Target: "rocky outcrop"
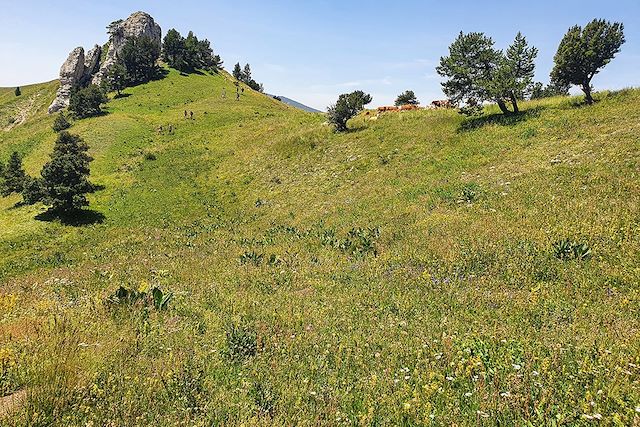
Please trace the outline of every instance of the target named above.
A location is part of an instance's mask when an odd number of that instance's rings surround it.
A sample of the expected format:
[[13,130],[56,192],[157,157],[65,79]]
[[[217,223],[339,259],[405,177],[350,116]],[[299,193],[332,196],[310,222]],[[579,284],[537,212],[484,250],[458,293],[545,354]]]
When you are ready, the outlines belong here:
[[69,55],[67,59],[63,64],[60,70],[60,86],[56,98],[47,111],[51,114],[69,106],[69,103],[71,92],[76,85],[80,82],[84,75],[85,67],[85,58],[84,49],[81,47],[76,47]]
[[135,12],[127,20],[117,22],[111,25],[109,33],[109,47],[104,61],[100,63],[102,55],[102,48],[97,45],[86,54],[82,46],[74,49],[62,66],[60,72],[60,86],[56,98],[48,109],[49,113],[54,113],[69,106],[71,92],[74,87],[84,86],[90,83],[100,85],[117,61],[128,38],[133,37],[148,37],[160,47],[162,34],[160,27],[149,14],[142,12]]
[[83,79],[83,83],[82,81],[81,84],[85,84],[91,81],[94,74],[99,70],[101,54],[102,54],[102,49],[99,45],[95,45],[85,56]]
[[149,37],[159,48],[161,45],[162,32],[160,27],[149,14],[142,12],[136,12],[130,16],[127,20],[114,24],[110,29],[110,37],[109,48],[104,63],[100,66],[100,70],[93,76],[92,84],[100,84],[115,64],[128,38]]

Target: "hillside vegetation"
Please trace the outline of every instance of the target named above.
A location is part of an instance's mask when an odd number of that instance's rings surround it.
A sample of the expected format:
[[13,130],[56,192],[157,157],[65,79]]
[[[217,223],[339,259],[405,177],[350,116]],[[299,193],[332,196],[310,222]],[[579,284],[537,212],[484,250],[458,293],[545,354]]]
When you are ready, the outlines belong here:
[[[584,107],[574,98],[554,98],[523,103],[521,116],[500,116],[497,108],[476,119],[465,119],[452,110],[389,113],[372,122],[364,113],[351,121],[349,133],[334,134],[322,115],[301,112],[247,88],[238,103],[233,98],[235,87],[227,73],[182,75],[172,70],[164,79],[125,90],[128,96],[111,101],[104,116],[78,121],[70,128],[90,144],[92,180],[100,189],[90,196],[90,212],[70,223],[50,220],[42,206],[21,206],[19,195],[0,200],[0,397],[26,389],[26,398],[11,411],[0,410],[1,425],[173,426],[188,425],[587,425],[599,420],[608,425],[638,425],[640,413],[640,90],[600,93],[594,106]],[[23,88],[18,99],[11,89],[0,89],[0,160],[19,150],[29,173],[36,176],[50,154],[55,138],[45,107],[55,96],[56,82]],[[19,103],[36,96],[25,122],[6,130],[5,117],[14,116]],[[173,298],[151,298],[154,287]],[[194,111],[195,120],[184,120],[184,110]]]

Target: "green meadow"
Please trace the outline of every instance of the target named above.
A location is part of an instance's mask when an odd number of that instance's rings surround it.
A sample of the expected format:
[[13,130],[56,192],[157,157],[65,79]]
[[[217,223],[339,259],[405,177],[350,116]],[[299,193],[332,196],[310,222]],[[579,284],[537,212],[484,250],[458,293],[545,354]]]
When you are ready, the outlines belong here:
[[[234,81],[227,73],[182,75],[171,69],[166,78],[125,90],[126,97],[110,101],[103,116],[78,121],[70,128],[90,145],[92,182],[98,186],[86,214],[69,223],[50,219],[42,205],[22,206],[18,195],[0,199],[0,397],[21,393],[20,403],[0,410],[0,426],[95,426],[326,425],[481,426],[640,425],[640,89],[598,93],[595,106],[583,106],[579,97],[524,102],[520,116],[503,117],[490,107],[482,118],[466,119],[453,110],[427,110],[384,114],[374,121],[372,111],[352,119],[349,133],[335,134],[321,115],[302,112],[247,88],[236,103]],[[5,162],[15,149],[24,156],[25,170],[35,176],[49,157],[56,137],[45,109],[54,98],[57,81],[23,88],[20,98],[11,89],[0,89],[0,159]],[[162,307],[151,296],[153,287],[171,296]],[[195,120],[184,119],[184,110],[193,111]]]

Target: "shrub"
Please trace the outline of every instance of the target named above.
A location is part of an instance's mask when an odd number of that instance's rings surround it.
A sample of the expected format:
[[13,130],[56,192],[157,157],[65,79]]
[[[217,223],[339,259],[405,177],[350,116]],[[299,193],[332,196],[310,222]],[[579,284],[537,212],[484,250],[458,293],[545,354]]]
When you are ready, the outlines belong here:
[[254,403],[258,408],[260,415],[265,415],[272,417],[275,415],[278,396],[274,390],[268,385],[262,382],[254,382],[249,392],[249,394]]
[[21,91],[20,87],[16,87],[15,91],[14,92],[16,97],[21,96]]
[[109,101],[108,99],[101,89],[97,86],[92,84],[85,88],[77,89],[73,91],[71,95],[69,108],[74,114],[76,118],[80,119],[94,116],[102,114],[101,105]]
[[67,119],[66,118],[63,112],[61,111],[56,118],[52,126],[54,132],[60,132],[67,129],[71,127],[71,125]]

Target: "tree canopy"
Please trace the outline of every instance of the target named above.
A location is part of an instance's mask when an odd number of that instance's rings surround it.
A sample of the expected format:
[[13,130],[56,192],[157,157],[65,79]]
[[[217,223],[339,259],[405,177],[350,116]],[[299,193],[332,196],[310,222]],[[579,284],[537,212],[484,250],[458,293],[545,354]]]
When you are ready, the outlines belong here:
[[250,64],[246,64],[243,69],[238,62],[234,67],[232,74],[237,80],[244,83],[254,90],[259,92],[263,92],[263,85],[255,81],[252,77],[252,73],[251,69]]
[[560,44],[554,59],[555,64],[551,74],[552,80],[563,84],[580,86],[585,94],[586,102],[590,104],[594,103],[591,82],[594,76],[602,70],[620,51],[622,46],[625,42],[624,27],[623,23],[612,23],[602,19],[595,19],[584,27],[576,26],[571,27],[565,35]]
[[506,105],[510,103],[514,112],[519,112],[518,100],[523,99],[532,89],[535,66],[534,62],[538,52],[536,48],[530,47],[522,34],[518,33],[512,45],[504,52],[495,48],[493,40],[482,33],[473,33],[465,34],[461,32],[449,49],[449,56],[442,57],[436,72],[447,79],[442,85],[444,92],[454,104],[462,105],[461,111],[466,114],[475,114],[482,111],[482,103],[488,101],[497,103],[503,113],[507,114],[512,113]]
[[336,131],[341,132],[348,130],[347,125],[348,120],[355,116],[364,109],[364,106],[372,102],[372,96],[360,90],[350,93],[340,95],[336,103],[328,108],[328,121],[335,126]]
[[183,72],[190,72],[199,69],[215,72],[222,68],[223,62],[219,56],[214,54],[213,50],[210,43],[207,39],[200,40],[190,31],[185,39],[176,29],[172,29],[167,32],[163,42],[162,57],[171,67]]
[[396,98],[395,103],[396,106],[409,105],[416,105],[420,104],[415,94],[412,90],[407,90],[401,94]]

